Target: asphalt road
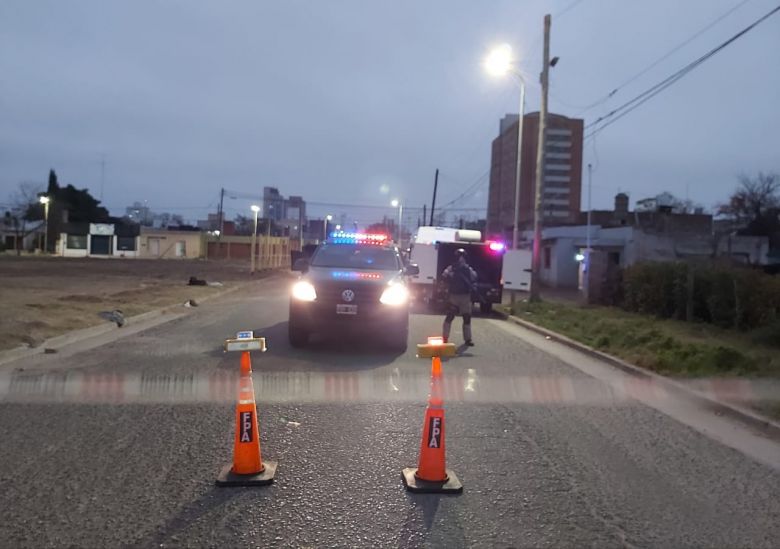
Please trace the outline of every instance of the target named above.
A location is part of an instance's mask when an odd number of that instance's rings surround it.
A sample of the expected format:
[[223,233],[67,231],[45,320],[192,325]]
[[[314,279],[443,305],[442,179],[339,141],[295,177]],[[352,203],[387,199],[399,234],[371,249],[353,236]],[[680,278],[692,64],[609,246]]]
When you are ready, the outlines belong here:
[[[777,547],[780,542],[780,471],[637,401],[608,398],[570,399],[578,387],[593,387],[593,379],[540,346],[531,345],[495,319],[477,318],[474,323],[476,347],[445,364],[445,376],[466,384],[449,390],[446,404],[448,465],[457,472],[466,490],[459,496],[410,495],[402,486],[400,470],[416,463],[422,424],[427,363],[415,358],[412,348],[401,356],[385,352],[370,338],[342,345],[318,343],[308,350],[291,350],[286,340],[288,278],[279,277],[199,307],[186,316],[89,350],[45,355],[2,367],[14,375],[111,380],[168,379],[175,385],[237,371],[237,356],[221,353],[221,340],[241,329],[256,329],[268,338],[269,352],[254,360],[255,384],[268,401],[258,399],[264,458],[279,461],[276,481],[271,487],[227,489],[213,485],[220,468],[231,459],[233,406],[216,398],[142,399],[133,391],[97,384],[80,393],[53,390],[48,399],[0,395],[0,547],[70,546],[432,547]],[[566,379],[568,390],[543,388],[512,399],[504,389],[522,379]],[[411,321],[412,342],[439,331],[440,317],[415,313]],[[285,385],[258,387],[272,380],[287,380]],[[416,393],[408,390],[409,384],[423,385]]]

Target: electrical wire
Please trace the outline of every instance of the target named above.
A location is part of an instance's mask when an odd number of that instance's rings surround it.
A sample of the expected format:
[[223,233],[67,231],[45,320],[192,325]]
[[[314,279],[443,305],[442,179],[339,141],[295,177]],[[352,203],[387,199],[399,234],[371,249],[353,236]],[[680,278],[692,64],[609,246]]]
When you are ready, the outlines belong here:
[[688,74],[700,65],[752,30],[780,10],[779,5],[725,41],[655,85],[599,118],[593,122],[586,125],[586,129],[598,126],[585,136],[585,139],[589,139],[657,95]]
[[[674,47],[666,53],[626,80],[614,88],[608,93],[589,105],[582,107],[573,107],[581,109],[576,115],[578,117],[613,98],[620,90],[627,86],[646,74],[651,70],[710,29],[727,17],[752,0],[742,0],[741,2],[722,14],[688,38]],[[571,106],[556,98],[557,101],[567,106]]]
[[485,172],[478,177],[468,188],[455,198],[449,202],[439,207],[440,211],[446,209],[453,204],[457,202],[463,198],[467,195],[471,193],[482,184],[484,183],[485,179],[490,173],[489,167]]

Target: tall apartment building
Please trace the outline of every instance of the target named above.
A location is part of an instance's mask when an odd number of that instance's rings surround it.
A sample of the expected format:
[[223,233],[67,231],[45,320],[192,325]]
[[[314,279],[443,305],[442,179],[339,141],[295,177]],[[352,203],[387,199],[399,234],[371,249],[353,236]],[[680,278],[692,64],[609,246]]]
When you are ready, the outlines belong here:
[[[577,222],[580,210],[582,174],[583,120],[550,113],[548,118],[544,173],[543,210],[546,224],[564,225]],[[492,142],[492,150],[486,232],[490,235],[502,235],[507,239],[511,234],[514,217],[517,153],[518,115],[508,115],[501,120],[499,136]],[[522,151],[519,222],[521,230],[533,225],[534,195],[539,124],[539,112],[524,115]]]

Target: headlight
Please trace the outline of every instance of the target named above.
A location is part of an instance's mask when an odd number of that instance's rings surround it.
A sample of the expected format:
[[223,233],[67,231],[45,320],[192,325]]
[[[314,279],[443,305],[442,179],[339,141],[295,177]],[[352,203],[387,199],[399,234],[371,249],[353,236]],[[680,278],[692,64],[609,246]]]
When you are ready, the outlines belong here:
[[394,284],[385,289],[380,298],[380,303],[387,305],[395,305],[393,306],[401,305],[407,302],[408,296],[408,290],[403,284]]
[[296,299],[303,301],[314,301],[316,298],[316,293],[315,289],[311,283],[304,281],[299,281],[295,283],[292,289],[292,296]]

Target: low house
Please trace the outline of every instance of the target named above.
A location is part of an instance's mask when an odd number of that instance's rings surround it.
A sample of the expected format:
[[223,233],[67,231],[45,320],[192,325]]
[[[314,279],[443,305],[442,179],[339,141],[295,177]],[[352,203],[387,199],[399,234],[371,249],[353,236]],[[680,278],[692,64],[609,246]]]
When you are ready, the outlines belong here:
[[[712,235],[692,233],[656,233],[630,226],[605,228],[600,226],[590,226],[591,250],[603,252],[609,264],[623,268],[643,261],[675,261],[697,258],[727,257],[736,262],[759,266],[770,264],[768,237],[742,236],[734,235],[718,238]],[[581,286],[584,264],[581,260],[586,253],[588,241],[588,226],[564,226],[544,228],[542,238],[540,276],[543,283],[549,287],[574,289]],[[528,231],[522,236],[529,242],[533,239],[533,233]]]
[[188,259],[204,258],[206,254],[205,234],[196,228],[191,230],[174,228],[160,229],[141,227],[140,235],[139,256],[143,258]]
[[102,223],[65,223],[56,248],[58,255],[65,257],[138,257],[139,241],[137,226],[133,225]]
[[24,230],[17,230],[10,226],[0,223],[0,249],[4,249],[9,252],[18,250],[28,252],[38,250],[43,250],[44,246],[45,230],[45,224],[41,222],[33,222],[27,224]]

